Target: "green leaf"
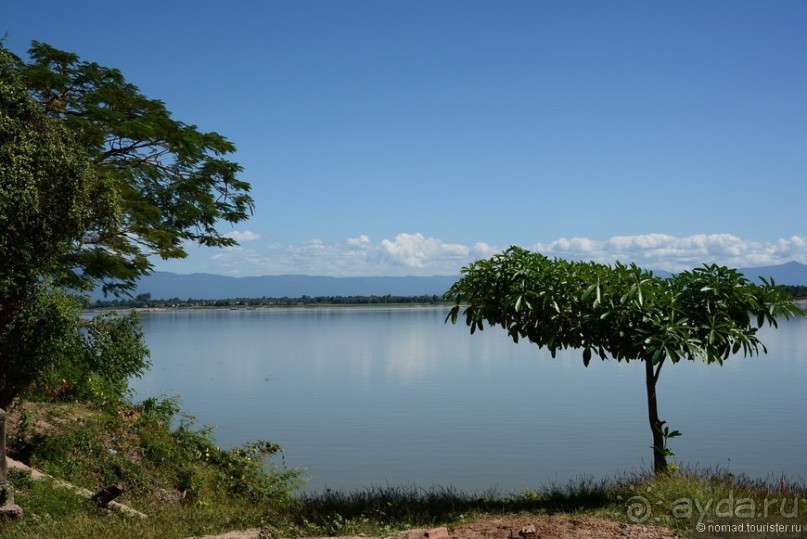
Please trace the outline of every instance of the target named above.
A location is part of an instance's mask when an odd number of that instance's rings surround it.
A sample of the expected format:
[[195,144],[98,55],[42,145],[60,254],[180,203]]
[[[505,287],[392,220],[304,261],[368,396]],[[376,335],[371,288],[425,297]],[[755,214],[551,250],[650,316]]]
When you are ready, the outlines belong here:
[[588,367],[592,357],[592,353],[591,349],[587,347],[583,351],[583,355],[584,367]]

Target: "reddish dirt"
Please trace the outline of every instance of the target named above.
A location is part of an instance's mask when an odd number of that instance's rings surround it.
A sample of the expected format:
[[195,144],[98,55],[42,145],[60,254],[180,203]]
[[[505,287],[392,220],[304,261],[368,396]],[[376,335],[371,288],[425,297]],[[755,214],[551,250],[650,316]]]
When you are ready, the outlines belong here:
[[[644,525],[620,523],[605,519],[559,515],[543,516],[531,516],[515,515],[489,519],[483,519],[451,528],[438,528],[431,530],[413,530],[401,533],[386,539],[617,539],[682,539],[682,537],[665,528]],[[258,529],[239,532],[232,532],[224,535],[208,536],[198,539],[254,539],[266,537]],[[376,539],[361,537],[320,538],[321,539]]]
[[[514,516],[480,520],[448,529],[450,539],[570,539],[591,539],[596,538],[617,539],[680,539],[668,529],[650,526],[620,523],[604,519],[588,517],[577,517],[562,515],[550,516]],[[416,539],[403,533],[400,539]],[[535,533],[518,533],[522,531],[532,531],[534,529]]]

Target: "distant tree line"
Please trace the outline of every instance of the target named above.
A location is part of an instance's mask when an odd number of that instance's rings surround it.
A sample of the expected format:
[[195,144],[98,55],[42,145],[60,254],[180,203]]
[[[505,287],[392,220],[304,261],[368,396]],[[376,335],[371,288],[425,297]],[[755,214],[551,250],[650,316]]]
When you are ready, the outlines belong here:
[[[206,299],[187,298],[153,299],[151,293],[143,293],[131,298],[121,298],[105,300],[86,301],[83,307],[91,309],[169,308],[194,308],[207,307],[230,308],[279,307],[310,306],[384,305],[441,305],[449,303],[441,295],[431,295],[404,296],[400,295],[360,295],[340,296],[336,295],[322,296],[278,297]],[[786,285],[785,290],[796,299],[807,299],[807,286],[799,285]]]
[[787,291],[789,293],[797,299],[807,299],[807,286],[800,285],[796,286],[792,285],[786,285],[785,288]]
[[308,296],[304,295],[296,298],[284,297],[237,298],[217,299],[197,299],[191,298],[152,299],[151,293],[144,293],[131,298],[121,298],[86,302],[85,307],[93,309],[160,308],[196,308],[200,307],[241,308],[271,307],[371,305],[438,305],[446,303],[441,295],[401,296],[397,295]]

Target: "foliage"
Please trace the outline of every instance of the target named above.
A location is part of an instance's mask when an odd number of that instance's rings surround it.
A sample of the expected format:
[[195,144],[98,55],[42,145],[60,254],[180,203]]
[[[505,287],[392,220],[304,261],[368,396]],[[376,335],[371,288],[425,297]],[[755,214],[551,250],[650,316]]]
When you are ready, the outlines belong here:
[[[50,363],[44,367],[26,393],[27,398],[34,400],[88,401],[101,406],[121,404],[130,393],[129,379],[141,376],[150,365],[148,358],[149,352],[145,345],[137,313],[122,314],[106,313],[90,319],[81,317],[73,321],[73,326],[78,325],[81,330],[71,332],[68,346],[52,356]],[[73,317],[79,316],[74,312]]]
[[87,188],[91,178],[87,156],[62,123],[48,118],[29,94],[20,75],[20,64],[14,57],[0,47],[0,166],[0,254],[0,290],[3,296],[23,296],[36,286],[42,268],[50,268],[81,235],[88,217],[87,205],[89,201]]
[[99,410],[77,404],[43,405],[27,404],[10,415],[15,418],[9,448],[13,457],[26,460],[39,469],[93,491],[113,483],[120,483],[126,491],[119,500],[148,514],[149,518],[142,520],[100,510],[89,501],[47,481],[32,481],[27,474],[12,472],[9,477],[17,501],[26,511],[22,522],[0,522],[0,537],[71,538],[95,537],[106,538],[134,537],[153,538],[198,536],[259,526],[264,522],[276,523],[287,518],[292,491],[297,485],[297,472],[272,461],[278,456],[278,447],[272,444],[261,444],[230,450],[216,448],[207,430],[193,430],[192,422],[182,417],[177,401],[172,399],[149,399],[141,405]]
[[556,260],[513,246],[488,260],[477,261],[462,270],[463,278],[452,287],[446,297],[456,303],[448,316],[454,323],[464,305],[465,320],[472,333],[486,324],[502,326],[515,341],[525,338],[555,354],[559,349],[580,348],[587,366],[593,354],[605,360],[610,356],[619,361],[648,360],[656,364],[664,360],[696,359],[720,363],[733,353],[753,354],[765,348],[756,336],[756,328],[765,323],[776,325],[776,315],[793,316],[799,312],[788,295],[772,283],[753,285],[734,269],[711,265],[680,273],[668,279],[659,278],[633,264],[629,266],[618,263],[613,267],[597,263]]
[[19,75],[20,66],[15,58],[0,48],[0,186],[0,407],[7,406],[13,397],[36,377],[52,355],[60,352],[76,327],[70,312],[70,301],[60,295],[51,295],[48,281],[43,278],[79,238],[87,220],[87,186],[90,180],[90,168],[85,155],[62,124],[47,117],[29,95]]
[[[773,481],[753,480],[743,475],[737,476],[725,470],[717,469],[685,469],[675,473],[660,475],[637,474],[623,479],[615,484],[616,503],[606,514],[612,518],[623,519],[626,515],[631,522],[639,521],[644,523],[664,526],[682,533],[691,533],[695,522],[699,521],[710,522],[716,517],[726,518],[727,514],[749,517],[748,508],[754,506],[755,522],[764,521],[764,517],[773,517],[795,513],[802,517],[807,509],[807,487],[802,483],[788,481],[783,477]],[[632,514],[631,506],[639,513]]]
[[[248,184],[237,177],[242,168],[225,157],[236,149],[222,136],[173,119],[162,102],[146,98],[116,70],[81,60],[77,56],[34,41],[28,65],[0,46],[0,407],[14,403],[22,408],[9,451],[43,470],[91,489],[121,482],[134,500],[157,508],[166,504],[155,496],[156,491],[194,507],[193,512],[169,511],[191,521],[190,534],[243,522],[281,506],[294,488],[296,472],[274,468],[268,461],[280,448],[264,441],[231,451],[216,447],[208,430],[193,430],[191,422],[179,419],[177,406],[169,401],[148,401],[137,407],[125,404],[129,377],[141,375],[149,362],[136,315],[103,315],[87,321],[78,310],[86,300],[73,294],[102,284],[105,291],[119,293],[132,289],[134,281],[151,270],[150,256],[183,257],[188,241],[210,246],[233,246],[236,242],[216,228],[221,224],[246,220],[253,207]],[[94,521],[98,508],[87,511],[68,494],[58,493],[39,482],[20,481],[19,501],[30,503],[38,513],[29,527],[26,522],[11,532],[15,536],[120,536],[130,523],[117,524],[106,518]],[[22,395],[39,399],[88,400],[93,406],[24,404],[14,398]],[[146,528],[141,536],[163,537],[166,528]],[[243,508],[245,500],[256,502],[261,511]],[[159,522],[168,523],[177,516],[165,514]],[[73,410],[73,414],[50,413],[54,410]],[[213,503],[224,509],[206,512]],[[60,520],[76,523],[72,529]]]
[[777,316],[789,317],[804,314],[792,303],[792,297],[771,281],[758,285],[752,284],[735,270],[710,264],[663,279],[633,264],[609,266],[592,262],[577,262],[553,259],[514,246],[489,259],[477,261],[462,270],[463,276],[445,296],[455,303],[447,318],[456,324],[461,310],[470,331],[483,330],[486,324],[503,327],[513,340],[525,339],[555,354],[559,349],[580,348],[586,367],[595,355],[604,360],[611,357],[619,361],[641,360],[645,362],[649,418],[653,435],[654,464],[657,472],[667,472],[665,435],[657,413],[655,388],[663,363],[697,359],[720,364],[732,354],[752,355],[766,350],[756,331],[764,324],[776,325]]
[[807,298],[807,286],[801,285],[785,285],[785,289],[793,296],[798,299],[803,299]]
[[36,381],[40,389],[62,384],[64,396],[75,398],[107,395],[118,398],[126,391],[125,380],[144,371],[146,351],[133,318],[106,318],[83,323],[78,314],[79,300],[69,298],[65,291],[88,290],[102,282],[104,290],[118,293],[130,289],[137,278],[151,271],[150,255],[172,258],[185,256],[184,243],[193,241],[210,246],[230,246],[236,242],[216,229],[221,222],[235,223],[247,218],[253,207],[248,184],[237,177],[242,167],[224,157],[236,148],[220,134],[201,132],[196,127],[173,119],[162,102],[145,97],[116,70],[104,67],[36,41],[29,50],[31,61],[27,64],[0,45],[0,327],[0,407],[6,407]]
[[27,87],[49,117],[60,122],[73,134],[90,159],[94,182],[91,186],[92,202],[88,207],[89,217],[79,239],[61,259],[60,274],[62,284],[89,289],[100,279],[110,291],[130,289],[134,280],[152,269],[147,256],[156,254],[164,258],[186,257],[183,242],[191,241],[210,246],[228,246],[237,243],[215,229],[220,221],[235,223],[247,218],[252,209],[248,183],[237,178],[241,166],[223,157],[235,151],[235,146],[219,133],[201,131],[195,126],[174,119],[161,101],[147,98],[117,70],[79,59],[77,55],[34,41],[29,51],[31,62],[18,69]]
[[261,526],[269,537],[304,537],[343,534],[347,535],[390,536],[403,529],[445,526],[468,523],[484,517],[506,520],[509,514],[573,514],[574,518],[599,517],[634,524],[637,516],[630,511],[638,496],[651,510],[642,524],[665,525],[684,537],[692,533],[693,520],[675,512],[682,500],[689,500],[695,508],[695,516],[700,517],[699,507],[708,519],[727,507],[725,501],[749,498],[760,508],[778,509],[780,500],[786,499],[786,510],[791,511],[793,500],[798,500],[800,516],[807,510],[807,490],[803,485],[791,484],[785,494],[779,486],[711,470],[687,470],[681,473],[659,476],[643,474],[596,481],[586,478],[511,495],[467,493],[448,488],[376,487],[350,492],[327,492],[305,495],[283,511],[267,511],[264,505],[237,503],[202,504],[198,503],[163,504],[148,508],[149,519],[141,520],[105,514],[83,500],[43,482],[32,482],[27,477],[14,473],[10,478],[20,500],[29,509],[23,522],[0,523],[0,534],[5,538],[68,539],[90,537],[102,539],[188,537]]
[[278,445],[267,442],[258,442],[228,451],[216,446],[209,429],[195,429],[192,420],[182,417],[177,401],[170,399],[148,399],[139,405],[119,406],[114,409],[96,409],[75,405],[28,405],[9,442],[11,455],[29,462],[34,467],[57,478],[67,478],[72,482],[94,491],[110,484],[122,484],[128,499],[148,499],[158,489],[173,493],[175,500],[204,504],[223,499],[247,501],[277,506],[287,500],[296,485],[297,471],[284,469],[271,460],[281,452]]
[[244,308],[267,307],[316,306],[354,306],[359,305],[368,306],[403,305],[441,305],[445,303],[440,295],[406,296],[391,295],[379,296],[372,295],[366,296],[353,295],[349,296],[303,296],[294,298],[286,297],[270,297],[250,298],[244,297],[221,299],[196,299],[192,298],[184,299],[175,298],[165,299],[152,299],[150,294],[145,293],[130,299],[122,298],[98,300],[88,303],[87,307],[95,309],[142,308],[185,308],[208,307],[233,307]]
[[76,311],[69,297],[54,293],[49,293],[41,289],[31,295],[28,304],[21,307],[11,316],[5,316],[6,322],[0,328],[0,407],[7,407],[13,398],[24,391],[48,369],[56,359],[70,353],[73,349],[74,339],[79,330],[79,322]]

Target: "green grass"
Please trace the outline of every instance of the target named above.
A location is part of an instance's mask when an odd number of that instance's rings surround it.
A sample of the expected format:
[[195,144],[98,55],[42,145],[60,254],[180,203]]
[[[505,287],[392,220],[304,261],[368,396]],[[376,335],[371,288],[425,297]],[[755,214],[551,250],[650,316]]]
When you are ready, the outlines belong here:
[[94,492],[112,484],[122,485],[125,492],[118,500],[150,516],[146,520],[96,509],[89,500],[46,481],[33,481],[26,473],[13,471],[9,477],[17,503],[26,511],[23,522],[0,522],[0,537],[115,537],[184,537],[264,525],[271,520],[284,520],[293,501],[292,493],[300,483],[297,471],[284,469],[281,450],[276,444],[261,442],[230,450],[219,449],[208,430],[195,427],[190,419],[182,415],[176,401],[169,399],[150,399],[138,405],[120,403],[113,407],[82,404],[26,404],[15,411],[13,423],[9,425],[9,455],[45,473]]
[[[77,538],[92,537],[118,539],[130,537],[179,538],[261,526],[278,537],[345,535],[385,536],[409,528],[459,524],[479,518],[510,514],[570,514],[606,518],[631,524],[630,508],[639,496],[652,511],[641,522],[670,528],[684,535],[690,535],[694,516],[715,516],[715,504],[721,500],[751,500],[761,508],[767,499],[786,500],[786,511],[793,512],[793,499],[797,499],[799,515],[807,515],[807,489],[802,485],[789,485],[785,494],[777,484],[751,480],[716,471],[685,471],[658,478],[646,473],[600,481],[582,479],[512,495],[494,492],[468,493],[449,488],[437,487],[426,489],[410,486],[373,487],[354,491],[329,491],[299,495],[286,504],[262,504],[248,499],[222,498],[140,506],[150,517],[146,520],[107,512],[96,508],[87,500],[44,482],[33,482],[15,473],[11,478],[17,493],[17,502],[26,509],[25,522],[0,524],[0,536],[12,538]],[[689,515],[676,514],[686,507],[680,500],[689,500],[691,511]]]
[[742,475],[737,476],[725,470],[685,469],[679,472],[660,477],[645,476],[633,478],[622,486],[620,501],[624,501],[623,508],[639,501],[639,508],[644,512],[650,508],[645,522],[664,526],[687,533],[695,522],[723,516],[729,513],[745,519],[750,515],[775,517],[796,514],[801,518],[807,517],[807,485],[797,482],[774,480],[766,481],[752,479]]
[[11,539],[79,539],[164,538],[168,539],[210,534],[265,525],[265,519],[272,514],[265,507],[231,500],[220,500],[215,503],[197,503],[157,504],[144,508],[149,515],[148,520],[96,508],[88,499],[78,496],[67,490],[55,487],[49,481],[38,481],[22,486],[17,478],[12,477],[11,483],[15,485],[15,501],[24,508],[25,516],[22,522],[0,522],[0,537]]
[[[690,535],[693,523],[700,517],[714,517],[716,512],[730,507],[741,508],[740,500],[750,500],[758,508],[764,507],[767,500],[772,515],[779,511],[782,500],[787,513],[793,514],[795,502],[799,516],[807,516],[807,488],[800,484],[788,484],[784,493],[778,481],[757,481],[718,470],[685,470],[657,478],[650,472],[622,476],[611,480],[576,479],[563,484],[552,484],[537,490],[508,495],[495,492],[465,493],[451,488],[377,487],[354,491],[326,491],[301,497],[295,510],[295,525],[313,535],[345,535],[363,533],[370,535],[386,535],[392,531],[409,528],[456,524],[487,516],[510,514],[572,514],[606,518],[627,523],[641,523],[668,527],[683,535]],[[637,508],[650,511],[637,513]],[[723,506],[716,506],[723,499]]]

